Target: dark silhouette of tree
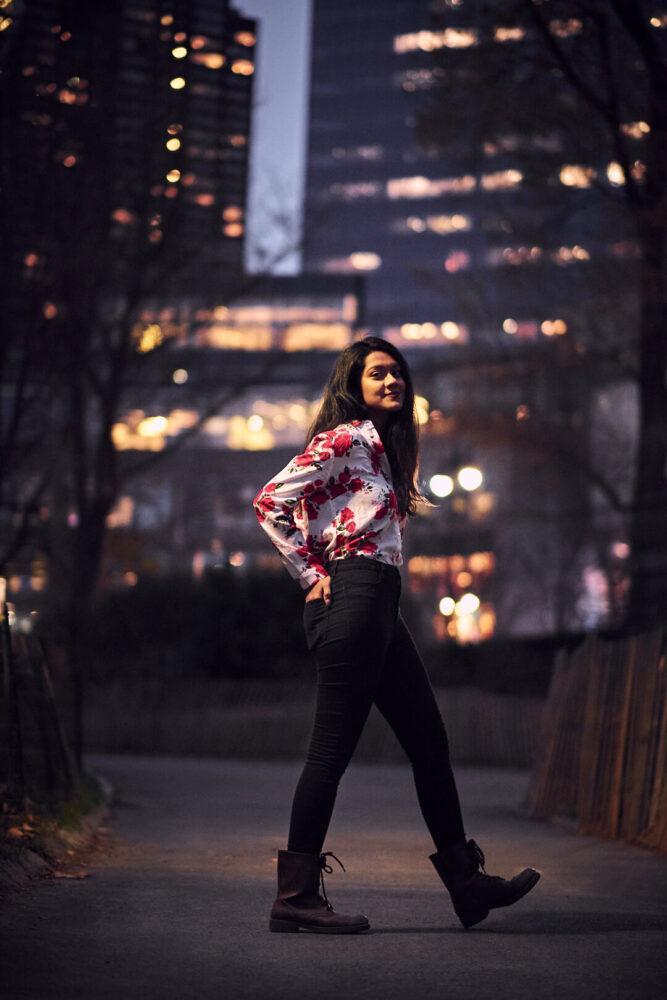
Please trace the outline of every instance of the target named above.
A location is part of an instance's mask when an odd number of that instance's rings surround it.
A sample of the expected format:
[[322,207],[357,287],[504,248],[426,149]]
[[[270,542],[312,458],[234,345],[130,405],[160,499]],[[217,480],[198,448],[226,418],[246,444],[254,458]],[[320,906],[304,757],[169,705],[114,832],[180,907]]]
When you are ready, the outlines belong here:
[[[244,158],[230,175],[225,166],[238,150],[226,148],[226,107],[220,108],[220,154],[208,175],[207,195],[193,205],[187,184],[165,180],[183,176],[188,162],[167,149],[165,139],[181,136],[188,123],[188,94],[169,87],[164,43],[156,31],[136,32],[132,42],[158,67],[159,87],[150,79],[139,79],[125,57],[124,4],[62,0],[59,23],[43,43],[52,45],[54,57],[34,66],[26,58],[35,26],[29,4],[17,5],[2,68],[2,211],[5,239],[5,320],[8,332],[0,347],[0,379],[3,389],[0,434],[2,486],[0,573],[16,559],[39,551],[49,560],[50,592],[63,626],[73,682],[76,753],[81,759],[83,682],[87,666],[90,610],[96,597],[108,518],[124,478],[144,469],[147,457],[120,464],[111,431],[137,387],[149,394],[160,388],[160,357],[173,346],[169,329],[155,329],[147,341],[141,314],[146,304],[207,296],[221,303],[248,289],[242,274],[237,230],[226,239],[221,227],[220,198],[239,201],[238,177],[245,173]],[[210,415],[275,369],[280,359],[267,355],[206,398],[198,423],[170,443],[163,456],[192,437]],[[231,195],[226,186],[232,176],[238,179]]]

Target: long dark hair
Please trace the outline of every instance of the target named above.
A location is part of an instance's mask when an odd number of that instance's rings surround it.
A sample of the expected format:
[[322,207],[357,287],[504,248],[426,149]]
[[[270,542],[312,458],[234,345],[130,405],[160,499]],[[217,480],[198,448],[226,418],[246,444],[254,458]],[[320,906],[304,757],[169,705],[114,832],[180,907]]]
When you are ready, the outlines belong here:
[[409,368],[403,354],[392,344],[378,337],[368,337],[345,348],[338,357],[326,387],[320,408],[308,432],[307,443],[318,433],[332,429],[342,423],[369,419],[369,412],[363,401],[361,380],[366,358],[370,353],[380,351],[387,353],[399,365],[405,385],[405,395],[402,408],[389,416],[381,437],[390,464],[394,489],[401,513],[413,515],[423,498],[416,485],[419,445],[413,386]]

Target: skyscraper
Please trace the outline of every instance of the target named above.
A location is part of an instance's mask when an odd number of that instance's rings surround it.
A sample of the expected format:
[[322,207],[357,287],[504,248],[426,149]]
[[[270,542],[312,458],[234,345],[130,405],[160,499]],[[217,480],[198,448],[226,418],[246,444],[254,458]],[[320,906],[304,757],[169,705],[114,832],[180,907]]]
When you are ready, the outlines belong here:
[[57,244],[64,245],[82,211],[87,229],[110,225],[112,238],[122,245],[148,240],[155,249],[167,237],[181,265],[195,255],[198,274],[202,267],[241,269],[246,197],[255,32],[255,22],[240,15],[224,0],[126,0],[117,4],[92,4],[69,0],[19,4],[5,31],[5,180],[9,189],[10,244],[14,273],[20,278],[43,271],[48,285],[49,257],[58,257]]
[[[314,0],[310,127],[304,267],[325,272],[364,272],[367,276],[367,320],[370,327],[406,346],[558,337],[569,328],[563,309],[590,290],[590,271],[600,260],[617,281],[633,252],[625,224],[592,193],[596,183],[611,192],[621,182],[618,164],[606,162],[598,132],[572,103],[572,90],[550,70],[540,75],[543,92],[533,91],[534,71],[527,83],[515,76],[512,107],[504,106],[494,91],[489,54],[510,78],[521,59],[535,68],[535,35],[502,9],[473,0],[395,0]],[[550,28],[559,39],[578,36],[582,24],[554,20]],[[439,121],[431,131],[423,123],[435,101],[440,100]],[[588,145],[589,161],[581,163],[581,150]],[[449,118],[457,127],[437,130]],[[628,125],[641,132],[640,121]]]

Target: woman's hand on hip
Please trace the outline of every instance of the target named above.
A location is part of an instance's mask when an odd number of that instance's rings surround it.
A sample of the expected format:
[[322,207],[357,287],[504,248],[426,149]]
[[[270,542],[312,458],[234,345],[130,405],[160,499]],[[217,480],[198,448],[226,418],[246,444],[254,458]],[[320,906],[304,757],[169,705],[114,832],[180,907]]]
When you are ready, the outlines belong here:
[[326,605],[330,604],[332,599],[331,590],[331,577],[327,576],[318,580],[309,590],[305,599],[306,603],[321,598],[323,599]]

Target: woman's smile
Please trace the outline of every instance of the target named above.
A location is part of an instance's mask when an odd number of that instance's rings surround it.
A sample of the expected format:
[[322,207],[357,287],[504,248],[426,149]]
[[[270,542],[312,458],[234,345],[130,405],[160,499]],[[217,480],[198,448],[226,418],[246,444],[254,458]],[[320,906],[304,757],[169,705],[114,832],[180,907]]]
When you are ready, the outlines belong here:
[[365,365],[361,378],[361,388],[364,402],[374,420],[379,417],[382,423],[393,412],[399,411],[402,407],[405,394],[405,381],[403,377],[400,364],[387,353],[380,351],[374,351],[367,356]]

